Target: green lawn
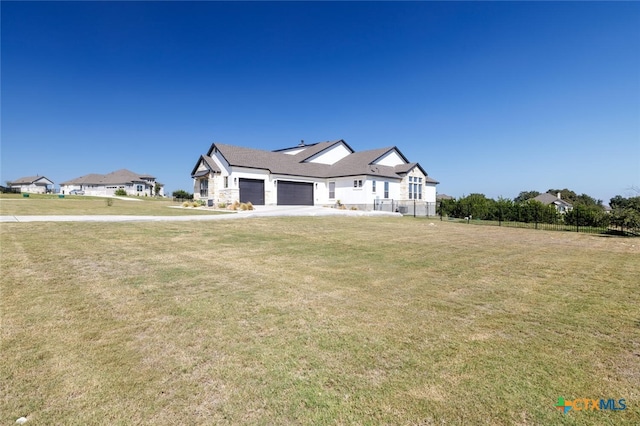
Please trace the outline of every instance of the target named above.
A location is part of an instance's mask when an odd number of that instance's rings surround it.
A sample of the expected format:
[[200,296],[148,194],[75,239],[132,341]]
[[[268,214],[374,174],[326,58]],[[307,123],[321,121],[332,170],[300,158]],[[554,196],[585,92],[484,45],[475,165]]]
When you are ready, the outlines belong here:
[[[1,297],[0,424],[11,424],[22,415],[33,425],[140,424],[425,424],[533,424],[640,424],[640,371],[640,241],[634,239],[459,224],[413,218],[309,217],[254,219],[200,223],[0,223],[2,259]],[[559,398],[626,399],[627,410],[559,413],[553,406]]]
[[170,216],[194,214],[219,214],[224,212],[193,208],[169,208],[173,207],[179,207],[183,204],[164,198],[142,197],[130,197],[126,200],[114,198],[66,195],[62,199],[55,195],[30,194],[29,197],[24,197],[20,194],[1,194],[0,199],[0,215],[20,216],[25,215],[147,215]]

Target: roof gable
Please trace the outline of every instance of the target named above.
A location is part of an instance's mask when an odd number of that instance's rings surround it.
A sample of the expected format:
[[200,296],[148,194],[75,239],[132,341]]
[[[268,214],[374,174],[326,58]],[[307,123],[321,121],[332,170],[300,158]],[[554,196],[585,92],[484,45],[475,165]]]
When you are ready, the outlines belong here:
[[377,158],[372,161],[374,164],[390,166],[395,166],[403,164],[408,163],[408,161],[404,156],[395,146],[394,146],[389,148]]
[[[191,177],[197,177],[202,176],[209,173],[209,172],[220,173],[221,171],[220,167],[216,163],[209,155],[201,155],[198,161],[194,167],[191,173]],[[199,171],[200,165],[204,165],[206,170],[203,174],[202,170]]]
[[53,181],[52,181],[44,176],[35,175],[37,176],[30,176],[22,177],[11,182],[12,185],[28,185],[32,184],[41,185],[54,185]]
[[296,158],[300,158],[302,162],[325,164],[331,165],[354,152],[342,139],[338,141],[321,143],[316,145],[313,149],[308,149],[301,152],[296,155]]

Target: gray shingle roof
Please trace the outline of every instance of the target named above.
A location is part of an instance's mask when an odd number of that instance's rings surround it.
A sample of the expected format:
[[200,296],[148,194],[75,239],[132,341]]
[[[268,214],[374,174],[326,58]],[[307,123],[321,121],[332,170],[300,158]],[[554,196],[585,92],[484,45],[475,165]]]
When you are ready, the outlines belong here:
[[[409,163],[394,167],[381,165],[375,165],[371,163],[397,147],[389,147],[359,152],[355,152],[345,143],[351,153],[342,159],[331,165],[308,162],[306,160],[339,143],[345,142],[341,140],[309,144],[305,150],[296,154],[287,154],[279,151],[267,151],[217,143],[212,144],[206,156],[211,156],[216,149],[231,166],[267,170],[273,174],[291,175],[318,178],[327,178],[366,175],[397,179],[401,179],[403,174],[415,167],[420,167],[424,174],[427,175],[418,163]],[[426,178],[427,183],[437,183],[434,179]],[[402,158],[406,160],[399,151]]]
[[54,182],[44,176],[25,176],[27,177],[22,177],[18,179],[11,181],[12,186],[13,185],[29,185],[43,179],[52,183]]
[[149,179],[155,179],[153,176],[144,174],[138,174],[126,169],[121,169],[105,175],[97,174],[89,174],[61,183],[61,185],[111,185],[132,183],[139,182],[144,182],[144,178]]
[[544,193],[532,198],[533,200],[538,201],[546,205],[552,204],[553,203],[557,203],[562,204],[566,206],[572,206],[572,205],[564,200],[563,200],[552,194],[548,193]]

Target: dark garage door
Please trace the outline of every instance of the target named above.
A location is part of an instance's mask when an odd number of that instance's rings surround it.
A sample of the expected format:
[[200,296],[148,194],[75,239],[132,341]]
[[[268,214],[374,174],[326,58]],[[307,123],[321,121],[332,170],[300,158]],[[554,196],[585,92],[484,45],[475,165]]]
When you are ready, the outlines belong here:
[[314,205],[313,187],[313,183],[286,181],[279,180],[277,183],[277,205]]
[[255,205],[265,205],[264,190],[264,180],[250,179],[246,179],[240,178],[239,181],[240,202],[250,202]]

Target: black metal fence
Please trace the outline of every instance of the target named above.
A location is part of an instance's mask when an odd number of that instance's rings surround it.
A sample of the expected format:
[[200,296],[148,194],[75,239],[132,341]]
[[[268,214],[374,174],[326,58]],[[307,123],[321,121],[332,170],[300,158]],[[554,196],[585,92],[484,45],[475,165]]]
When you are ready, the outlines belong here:
[[437,215],[435,202],[428,202],[420,200],[406,200],[384,199],[376,199],[373,205],[373,209],[379,211],[397,212],[407,216],[422,217],[435,216]]
[[593,226],[589,226],[581,225],[579,221],[575,224],[567,224],[559,220],[552,223],[535,222],[525,222],[493,220],[482,220],[474,219],[469,217],[463,218],[443,217],[441,214],[440,219],[459,223],[464,223],[478,225],[511,227],[518,228],[543,230],[558,231],[578,232],[596,234],[604,234],[634,236],[640,236],[640,229],[619,228],[613,225]]
[[2,186],[0,184],[0,193],[12,193],[17,194],[21,193],[21,192],[20,188],[14,188]]

